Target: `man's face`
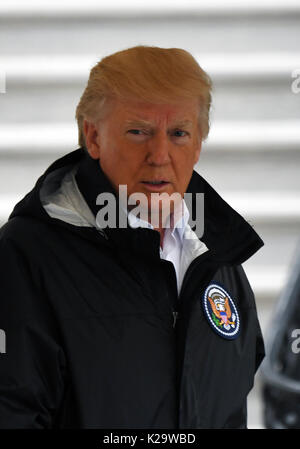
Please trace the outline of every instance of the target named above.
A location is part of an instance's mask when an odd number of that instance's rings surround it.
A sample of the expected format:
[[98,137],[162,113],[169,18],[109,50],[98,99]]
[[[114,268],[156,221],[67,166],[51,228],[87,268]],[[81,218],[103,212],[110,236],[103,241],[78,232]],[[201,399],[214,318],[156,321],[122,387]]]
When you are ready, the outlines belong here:
[[193,168],[199,157],[201,148],[201,138],[198,123],[198,107],[196,99],[175,104],[165,104],[161,105],[131,101],[122,102],[114,100],[105,119],[95,125],[90,122],[84,121],[84,131],[89,154],[95,159],[99,159],[102,169],[118,193],[119,185],[127,185],[127,195],[138,192],[144,193],[147,197],[149,207],[151,193],[160,193],[164,192],[170,194],[177,192],[183,197],[192,175]]

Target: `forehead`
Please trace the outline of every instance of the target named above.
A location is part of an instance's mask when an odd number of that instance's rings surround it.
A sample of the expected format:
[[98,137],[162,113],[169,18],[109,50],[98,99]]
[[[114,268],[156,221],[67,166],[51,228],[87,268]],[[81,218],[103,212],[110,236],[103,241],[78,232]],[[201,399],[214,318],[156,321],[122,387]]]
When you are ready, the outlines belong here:
[[174,121],[180,122],[187,125],[191,124],[197,120],[198,116],[198,102],[193,99],[189,100],[185,100],[180,102],[167,104],[155,104],[132,100],[126,101],[115,100],[114,103],[113,112],[112,116],[116,119],[116,115],[120,120],[129,121],[142,121],[152,123],[158,123],[161,121],[173,122]]

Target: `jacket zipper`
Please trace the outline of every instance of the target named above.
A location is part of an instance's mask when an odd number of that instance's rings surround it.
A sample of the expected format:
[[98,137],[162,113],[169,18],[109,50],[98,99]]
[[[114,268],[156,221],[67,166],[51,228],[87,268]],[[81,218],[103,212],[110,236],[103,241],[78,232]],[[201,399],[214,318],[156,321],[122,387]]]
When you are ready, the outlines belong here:
[[173,314],[173,327],[174,329],[177,321],[178,314],[178,311],[174,311],[172,312]]
[[[172,312],[173,318],[173,328],[175,328],[177,322],[178,316],[178,312],[177,310],[173,310]],[[106,240],[110,240],[109,239],[105,231],[102,229],[97,228],[97,230]],[[194,263],[190,264],[193,265],[193,264]],[[189,269],[188,270],[189,272]]]
[[104,240],[108,240],[108,237],[105,231],[101,228],[96,228],[99,233],[106,239]]
[[[184,279],[182,283],[182,287],[186,284],[186,280],[189,276],[191,271],[193,271],[194,266],[197,264],[198,260],[199,259],[200,259],[202,255],[201,255],[193,261],[185,274]],[[173,328],[175,328],[177,322],[178,316],[178,312],[177,310],[173,310],[172,312],[173,316]],[[178,297],[178,301],[182,300],[181,298],[183,289],[181,287],[181,291]]]

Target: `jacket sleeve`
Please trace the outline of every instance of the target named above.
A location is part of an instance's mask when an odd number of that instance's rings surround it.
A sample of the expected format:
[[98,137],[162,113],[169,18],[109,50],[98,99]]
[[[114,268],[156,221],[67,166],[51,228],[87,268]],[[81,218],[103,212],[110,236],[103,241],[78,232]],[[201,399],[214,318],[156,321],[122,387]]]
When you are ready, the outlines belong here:
[[256,355],[255,372],[257,371],[261,364],[265,356],[265,348],[264,341],[258,317],[257,318],[257,327],[256,346]]
[[253,335],[255,339],[255,359],[254,374],[257,371],[261,363],[265,356],[265,348],[264,341],[258,316],[255,296],[244,269],[242,265],[238,265],[237,268],[239,276],[239,283],[242,297],[243,295],[247,302],[247,309],[252,310],[253,322],[252,320]]
[[54,424],[57,410],[62,399],[64,388],[65,360],[62,348],[59,344],[59,334],[56,328],[52,310],[42,289],[32,276],[30,261],[12,240],[2,237],[0,241],[0,327],[1,331],[0,360],[0,428],[52,428]]

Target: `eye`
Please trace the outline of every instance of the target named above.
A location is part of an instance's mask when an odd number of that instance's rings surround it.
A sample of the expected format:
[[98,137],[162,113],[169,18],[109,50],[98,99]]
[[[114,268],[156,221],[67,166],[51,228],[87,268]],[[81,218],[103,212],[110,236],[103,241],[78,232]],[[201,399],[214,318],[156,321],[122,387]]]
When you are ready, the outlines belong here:
[[141,135],[138,133],[142,133],[142,131],[138,129],[131,129],[126,132],[133,134],[134,135]]
[[182,130],[175,130],[174,133],[175,137],[184,137],[188,135],[188,133],[186,131]]

